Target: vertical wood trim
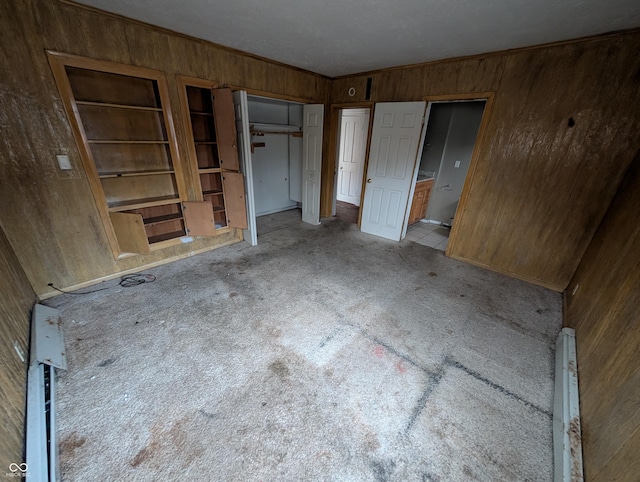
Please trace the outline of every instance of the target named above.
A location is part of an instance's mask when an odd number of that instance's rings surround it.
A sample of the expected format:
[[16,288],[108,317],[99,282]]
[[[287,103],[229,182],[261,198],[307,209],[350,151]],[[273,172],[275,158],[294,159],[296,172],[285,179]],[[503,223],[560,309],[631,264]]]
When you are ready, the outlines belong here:
[[174,172],[180,199],[188,199],[188,190],[183,169],[183,164],[181,158],[174,124],[172,110],[166,76],[163,72],[158,72],[157,83],[162,105],[162,110],[165,122]]

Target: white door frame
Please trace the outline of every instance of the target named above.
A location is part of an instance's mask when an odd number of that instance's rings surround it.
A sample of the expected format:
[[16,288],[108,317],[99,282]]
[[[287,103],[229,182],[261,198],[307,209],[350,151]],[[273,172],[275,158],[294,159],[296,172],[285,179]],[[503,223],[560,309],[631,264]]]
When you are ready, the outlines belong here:
[[246,91],[240,90],[233,93],[234,102],[236,114],[236,126],[238,141],[238,152],[240,156],[240,164],[245,180],[245,184],[247,211],[247,229],[243,230],[243,238],[252,246],[258,245],[256,218],[255,201],[253,181],[253,173],[251,157],[251,140],[250,129],[248,119],[248,99]]
[[364,175],[367,162],[367,156],[369,144],[369,134],[372,108],[368,106],[355,106],[353,107],[343,107],[338,109],[337,139],[334,172],[334,186],[332,204],[332,211],[331,215],[335,217],[338,193],[338,189],[340,173],[341,149],[343,140],[342,132],[343,122],[343,116],[346,111],[366,111],[366,130],[364,134],[364,150],[361,165],[362,174],[359,181],[361,194],[357,205],[359,209],[363,199]]

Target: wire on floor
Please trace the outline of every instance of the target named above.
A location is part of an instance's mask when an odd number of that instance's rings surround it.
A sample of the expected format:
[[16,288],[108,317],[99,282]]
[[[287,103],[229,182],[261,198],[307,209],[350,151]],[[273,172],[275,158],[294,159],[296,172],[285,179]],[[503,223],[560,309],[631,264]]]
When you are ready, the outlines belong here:
[[131,287],[139,285],[145,283],[154,282],[157,278],[152,274],[147,274],[137,273],[139,274],[134,274],[122,276],[121,280],[119,284],[123,287]]
[[[146,283],[154,282],[156,280],[156,276],[152,274],[137,273],[137,274],[126,275],[122,276],[118,286],[131,287]],[[53,283],[48,283],[49,286],[60,293],[74,295],[84,295],[106,290],[113,287],[106,287],[89,291],[77,292],[66,291],[56,287]]]

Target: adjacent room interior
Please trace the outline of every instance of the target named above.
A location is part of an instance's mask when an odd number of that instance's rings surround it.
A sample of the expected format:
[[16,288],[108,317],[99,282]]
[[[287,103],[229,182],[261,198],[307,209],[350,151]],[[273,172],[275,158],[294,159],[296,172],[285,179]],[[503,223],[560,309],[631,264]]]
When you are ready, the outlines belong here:
[[[553,439],[556,339],[562,327],[575,329],[580,400],[581,476],[591,481],[636,480],[640,443],[640,371],[637,360],[640,343],[640,137],[640,10],[635,3],[621,0],[602,7],[587,1],[580,22],[561,22],[565,36],[552,33],[554,21],[526,31],[516,45],[495,34],[450,39],[446,21],[418,29],[408,24],[428,17],[413,4],[397,24],[372,12],[368,31],[402,40],[401,32],[438,35],[440,43],[417,38],[419,50],[377,48],[373,40],[352,46],[361,54],[350,59],[309,45],[339,37],[330,21],[316,36],[295,38],[266,21],[272,17],[259,6],[212,29],[188,30],[187,9],[162,11],[144,2],[9,0],[0,6],[2,74],[0,213],[1,406],[0,465],[13,474],[27,475],[28,370],[53,364],[35,358],[32,312],[36,303],[61,313],[42,322],[65,335],[64,364],[40,384],[56,397],[56,407],[36,422],[53,429],[55,449],[41,455],[50,462],[28,466],[30,477],[57,466],[63,479],[132,478],[407,480],[550,480],[554,475]],[[487,5],[474,14],[451,4],[451,16],[503,29],[505,10]],[[454,48],[459,40],[484,50],[430,50],[440,44]],[[516,19],[537,16],[524,1]],[[189,19],[210,26],[211,11]],[[576,17],[557,4],[556,19]],[[254,37],[236,35],[249,24]],[[349,3],[340,17],[356,16]],[[313,11],[320,22],[330,9]],[[209,37],[222,32],[229,42]]]

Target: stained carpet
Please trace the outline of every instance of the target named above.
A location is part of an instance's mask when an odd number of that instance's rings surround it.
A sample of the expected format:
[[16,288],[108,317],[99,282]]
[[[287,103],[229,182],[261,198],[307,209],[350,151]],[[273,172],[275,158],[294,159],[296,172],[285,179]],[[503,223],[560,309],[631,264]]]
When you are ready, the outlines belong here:
[[111,289],[83,296],[61,295],[47,302],[63,312],[69,370],[58,374],[58,420],[62,479],[67,481],[110,480],[192,480],[225,481],[332,480],[339,481],[552,480],[552,406],[554,339],[561,326],[561,298],[557,293],[447,258],[442,252],[407,241],[396,243],[360,233],[355,225],[332,218],[315,227],[299,223],[299,211],[289,211],[262,221],[257,248],[241,243],[150,270],[157,278],[156,282],[123,289],[115,281],[102,284]]

